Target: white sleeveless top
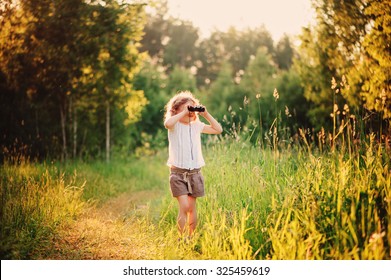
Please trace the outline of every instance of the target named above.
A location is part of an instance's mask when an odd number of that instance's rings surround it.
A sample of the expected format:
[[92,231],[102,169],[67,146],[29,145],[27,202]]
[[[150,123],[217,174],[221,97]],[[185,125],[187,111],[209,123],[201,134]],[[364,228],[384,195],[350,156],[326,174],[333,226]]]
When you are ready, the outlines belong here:
[[188,125],[177,122],[173,128],[168,130],[169,148],[169,157],[167,163],[168,166],[174,166],[180,168],[187,169],[191,169],[200,168],[205,165],[204,159],[202,154],[201,143],[201,133],[205,125],[204,123],[197,119],[196,121],[192,122]]

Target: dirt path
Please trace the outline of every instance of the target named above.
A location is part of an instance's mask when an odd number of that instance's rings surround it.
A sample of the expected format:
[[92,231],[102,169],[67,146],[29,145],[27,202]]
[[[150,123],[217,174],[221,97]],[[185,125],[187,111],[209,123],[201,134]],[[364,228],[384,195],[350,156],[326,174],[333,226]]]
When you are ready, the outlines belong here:
[[154,190],[146,190],[144,191],[125,193],[108,201],[99,208],[92,207],[85,214],[70,225],[61,228],[58,236],[54,241],[55,250],[56,254],[47,258],[54,259],[113,259],[117,260],[124,259],[157,259],[156,250],[156,232],[146,220],[149,212],[149,208],[148,204],[159,198],[162,194]]

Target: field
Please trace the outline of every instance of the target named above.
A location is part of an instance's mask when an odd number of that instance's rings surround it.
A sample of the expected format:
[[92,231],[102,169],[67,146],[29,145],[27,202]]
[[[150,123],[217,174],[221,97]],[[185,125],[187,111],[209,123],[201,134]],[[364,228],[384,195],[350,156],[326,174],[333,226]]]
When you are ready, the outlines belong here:
[[112,161],[109,165],[103,162],[39,163],[22,161],[17,164],[6,163],[0,167],[1,186],[1,242],[0,253],[2,259],[239,259],[275,259],[279,260],[316,259],[391,259],[391,193],[390,152],[385,145],[380,144],[371,136],[367,141],[348,148],[324,149],[304,141],[297,145],[274,146],[261,148],[246,140],[223,138],[205,145],[204,154],[207,164],[203,169],[206,185],[206,196],[198,200],[198,227],[193,239],[179,241],[176,226],[177,203],[170,195],[168,181],[168,168],[165,164],[167,155],[165,150],[146,156],[124,160]]

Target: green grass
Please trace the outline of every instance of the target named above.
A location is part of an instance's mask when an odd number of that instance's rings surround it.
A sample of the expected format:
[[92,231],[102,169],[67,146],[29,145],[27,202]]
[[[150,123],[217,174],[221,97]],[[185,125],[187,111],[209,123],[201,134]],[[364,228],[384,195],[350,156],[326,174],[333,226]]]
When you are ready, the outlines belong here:
[[84,184],[76,185],[74,175],[67,176],[64,172],[55,176],[50,174],[49,170],[33,164],[25,163],[17,166],[7,165],[1,166],[0,172],[1,178],[1,229],[0,233],[1,237],[1,255],[2,259],[23,259],[33,257],[35,252],[41,248],[47,246],[51,236],[54,234],[58,225],[72,219],[76,218],[86,205],[86,204],[81,198],[84,188]]
[[0,238],[1,242],[0,256],[4,259],[18,259],[43,258],[51,254],[50,250],[55,250],[52,243],[58,236],[59,229],[71,224],[92,208],[98,208],[111,198],[127,192],[137,192],[143,190],[154,190],[161,191],[165,182],[163,178],[167,168],[162,167],[162,158],[157,155],[153,158],[147,158],[139,160],[123,161],[114,161],[109,165],[103,162],[86,163],[80,162],[75,162],[64,165],[59,163],[45,164],[31,163],[23,161],[20,165],[5,164],[0,166],[1,220]]
[[[207,183],[207,196],[199,201],[200,226],[197,248],[201,258],[212,259],[381,259],[390,259],[391,234],[390,230],[391,192],[390,160],[383,148],[371,142],[368,146],[364,155],[347,156],[343,153],[309,153],[307,149],[286,149],[278,153],[272,150],[260,150],[244,143],[233,143],[215,146],[207,150],[208,164],[204,171]],[[175,219],[175,209],[173,207],[170,220],[173,227]]]
[[[126,250],[112,255],[102,255],[93,242],[78,242],[78,253],[68,251],[63,258],[98,258],[197,259],[391,259],[391,194],[390,151],[372,139],[360,149],[341,149],[320,151],[312,145],[260,149],[246,141],[222,140],[204,147],[204,154],[207,164],[203,169],[206,185],[206,196],[198,200],[199,225],[193,239],[179,243],[176,227],[177,203],[170,195],[168,184],[168,169],[165,164],[167,153],[161,152],[152,156],[126,161],[114,161],[109,165],[103,162],[42,165],[27,163],[17,166],[7,164],[1,167],[1,259],[53,258],[53,252],[57,250],[49,243],[58,237],[60,229],[75,223],[87,212],[101,208],[113,199],[129,192],[130,196],[149,191],[144,197],[138,198],[143,207],[139,209],[135,206],[112,223],[94,223],[95,229],[87,232],[92,240],[96,238],[116,249]],[[110,236],[115,236],[117,241],[111,241]],[[80,234],[87,235],[84,228]]]

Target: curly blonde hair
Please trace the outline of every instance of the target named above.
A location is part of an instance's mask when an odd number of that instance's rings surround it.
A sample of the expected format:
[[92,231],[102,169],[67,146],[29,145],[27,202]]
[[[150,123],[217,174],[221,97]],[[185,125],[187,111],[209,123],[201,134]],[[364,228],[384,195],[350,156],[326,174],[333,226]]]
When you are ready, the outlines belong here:
[[176,95],[172,97],[165,107],[165,120],[166,120],[170,117],[177,114],[178,113],[178,109],[184,104],[190,101],[192,101],[195,105],[199,105],[199,100],[195,98],[193,94],[189,91],[181,91],[176,94]]

